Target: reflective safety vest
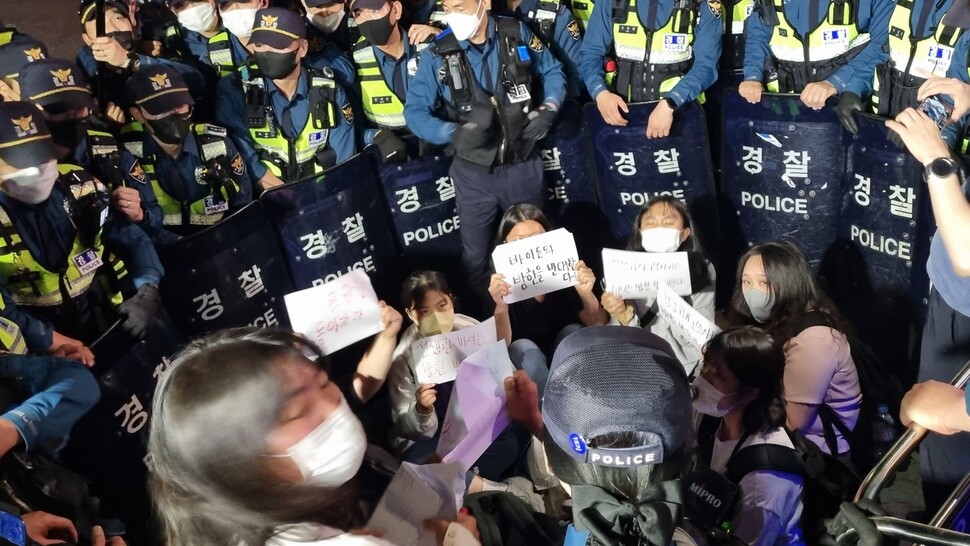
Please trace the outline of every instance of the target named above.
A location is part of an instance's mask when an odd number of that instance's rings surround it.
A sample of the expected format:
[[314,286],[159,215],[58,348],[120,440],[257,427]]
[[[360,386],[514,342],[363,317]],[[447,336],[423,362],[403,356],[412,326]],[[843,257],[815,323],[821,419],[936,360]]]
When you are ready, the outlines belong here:
[[4,28],[0,30],[0,46],[6,45],[10,43],[15,35],[17,31],[13,28]]
[[[4,352],[22,355],[27,353],[27,346],[20,327],[14,322],[6,318],[0,317],[0,353]],[[3,298],[0,298],[0,310],[5,309],[7,304]]]
[[912,35],[911,24],[914,0],[897,0],[889,25],[889,62],[876,69],[872,101],[875,112],[884,116],[895,116],[907,107],[917,106],[917,88],[930,76],[946,77],[953,55],[955,45],[965,30],[947,24],[946,14],[929,36],[919,38]]
[[736,0],[732,4],[731,0],[727,0],[728,4],[725,10],[724,43],[723,42],[721,64],[726,70],[742,69],[745,46],[744,29],[745,22],[754,10],[755,0]]
[[[157,157],[155,153],[145,154],[143,142],[145,131],[141,123],[131,122],[122,129],[125,148],[137,158],[148,175],[155,195],[163,214],[163,224],[170,226],[199,225],[204,226],[213,225],[222,219],[229,207],[228,202],[239,190],[238,184],[229,176],[229,186],[207,180],[205,167],[195,174],[199,177],[195,182],[209,185],[210,194],[194,202],[185,202],[173,196],[164,189],[155,175]],[[225,128],[207,124],[192,124],[191,129],[195,136],[198,153],[204,165],[213,160],[228,159],[227,134]]]
[[594,7],[594,2],[591,0],[572,0],[570,3],[570,8],[576,20],[581,28],[585,31],[589,20],[591,17]]
[[329,130],[338,124],[336,97],[336,84],[331,70],[326,68],[322,71],[308,68],[309,86],[309,115],[301,134],[291,139],[287,138],[277,123],[269,95],[265,88],[264,78],[258,76],[243,82],[246,107],[247,124],[252,142],[258,150],[261,160],[272,173],[286,182],[293,182],[305,177],[322,172],[329,165],[318,156],[329,148]]
[[[362,36],[355,45],[353,51],[353,59],[355,64],[361,92],[364,113],[367,120],[381,128],[396,129],[405,128],[407,124],[404,117],[404,98],[399,96],[387,85],[372,45]],[[417,51],[422,51],[427,48],[427,44],[420,44]],[[411,58],[408,62],[410,67]]]
[[606,83],[629,102],[640,102],[658,100],[679,82],[692,65],[695,23],[698,17],[698,3],[694,0],[676,0],[666,24],[657,30],[648,30],[649,26],[640,20],[636,7],[636,0],[614,3],[612,12],[614,51],[617,58],[617,72],[606,74]]
[[[809,83],[824,80],[851,60],[870,40],[869,34],[860,32],[858,25],[858,0],[832,0],[826,14],[817,27],[809,31],[807,38],[800,35],[785,17],[784,0],[773,0],[773,9],[764,5],[762,15],[765,20],[774,23],[769,45],[778,73],[777,79],[772,77],[766,84],[767,91],[775,92],[798,93]],[[768,10],[768,17],[764,17],[764,10]]]
[[[86,246],[82,241],[82,234],[78,232],[70,249],[66,263],[55,270],[47,270],[31,254],[19,233],[7,210],[0,206],[0,279],[11,291],[14,301],[19,305],[48,307],[60,305],[68,299],[76,298],[88,290],[98,276],[109,283],[111,305],[119,305],[122,300],[119,281],[128,274],[123,262],[105,250],[102,240],[103,221],[107,214],[107,208],[102,214],[102,224],[95,236],[93,246]],[[102,183],[95,181],[83,168],[73,165],[62,164],[57,166],[61,174],[57,182],[69,190],[69,199],[76,200],[93,192],[108,192]]]
[[210,64],[216,71],[219,77],[224,77],[245,69],[254,69],[254,67],[246,64],[247,59],[234,59],[233,48],[229,31],[223,30],[207,40],[207,58]]

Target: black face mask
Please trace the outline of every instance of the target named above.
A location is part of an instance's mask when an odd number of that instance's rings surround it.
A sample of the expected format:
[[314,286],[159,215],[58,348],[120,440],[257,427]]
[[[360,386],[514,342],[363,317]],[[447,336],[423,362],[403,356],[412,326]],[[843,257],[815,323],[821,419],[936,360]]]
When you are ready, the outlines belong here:
[[66,121],[51,121],[47,122],[50,131],[53,144],[56,146],[74,151],[86,136],[87,126],[87,120],[68,120]]
[[105,34],[106,36],[112,38],[116,41],[127,51],[133,51],[134,47],[134,37],[131,31],[116,31]]
[[146,120],[146,124],[148,124],[152,130],[152,134],[160,141],[165,144],[174,145],[182,144],[189,132],[191,124],[191,114],[187,115],[173,114],[157,120]]
[[384,45],[388,42],[395,28],[390,22],[390,13],[381,18],[358,23],[358,28],[361,34],[373,45],[379,46]]
[[292,73],[298,65],[297,56],[297,50],[287,52],[256,51],[254,55],[256,63],[262,76],[272,79],[281,79]]

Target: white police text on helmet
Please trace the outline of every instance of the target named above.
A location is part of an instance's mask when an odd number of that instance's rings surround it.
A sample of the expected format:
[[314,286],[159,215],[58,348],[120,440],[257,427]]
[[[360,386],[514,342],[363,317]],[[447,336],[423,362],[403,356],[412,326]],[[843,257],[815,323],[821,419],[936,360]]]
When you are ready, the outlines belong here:
[[634,455],[617,455],[605,454],[597,452],[592,452],[589,457],[589,462],[609,466],[625,467],[630,466],[635,466],[654,463],[656,458],[656,453],[642,453]]

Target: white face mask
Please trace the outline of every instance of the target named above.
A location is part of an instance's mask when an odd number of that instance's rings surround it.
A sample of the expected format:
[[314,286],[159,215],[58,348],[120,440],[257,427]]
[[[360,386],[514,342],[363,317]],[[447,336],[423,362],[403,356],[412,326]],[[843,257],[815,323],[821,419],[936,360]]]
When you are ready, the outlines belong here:
[[337,409],[305,437],[287,450],[287,454],[300,470],[307,484],[326,487],[338,487],[353,478],[361,466],[367,446],[367,440],[363,427],[348,405],[343,395]]
[[4,193],[21,202],[33,205],[43,202],[50,196],[53,186],[59,176],[56,160],[51,160],[41,165],[19,170],[4,176],[2,188]]
[[774,301],[773,292],[765,292],[752,288],[742,290],[743,297],[749,308],[752,318],[760,323],[766,322],[771,315],[774,305]]
[[346,13],[343,9],[335,13],[328,15],[315,15],[307,14],[307,18],[314,26],[327,33],[331,33],[337,30],[343,19]]
[[719,418],[726,415],[740,406],[744,401],[740,391],[732,394],[724,394],[706,380],[701,374],[692,382],[696,392],[696,397],[693,403],[693,407],[699,412],[703,414]]
[[214,7],[208,3],[201,3],[178,12],[177,18],[180,24],[187,30],[200,33],[210,30],[213,26],[216,20],[216,12]]
[[641,238],[641,244],[645,251],[650,252],[664,253],[677,251],[681,244],[681,230],[675,228],[659,227],[655,227],[640,230]]
[[476,15],[452,12],[445,15],[445,20],[447,24],[451,29],[456,39],[460,41],[467,40],[473,36],[478,29],[484,14],[478,15],[478,11],[481,7],[483,1],[479,0],[478,4],[475,11]]
[[223,26],[231,33],[238,38],[247,39],[250,37],[253,29],[257,9],[253,8],[239,8],[234,10],[221,13]]

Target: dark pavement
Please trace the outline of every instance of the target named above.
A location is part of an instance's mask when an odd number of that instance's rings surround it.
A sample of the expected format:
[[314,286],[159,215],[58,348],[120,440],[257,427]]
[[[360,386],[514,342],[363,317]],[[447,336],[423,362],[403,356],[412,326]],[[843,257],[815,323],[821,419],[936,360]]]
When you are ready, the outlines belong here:
[[5,24],[16,26],[19,30],[43,41],[48,47],[52,56],[73,60],[82,42],[80,38],[81,30],[77,15],[79,0],[0,0],[0,18]]

